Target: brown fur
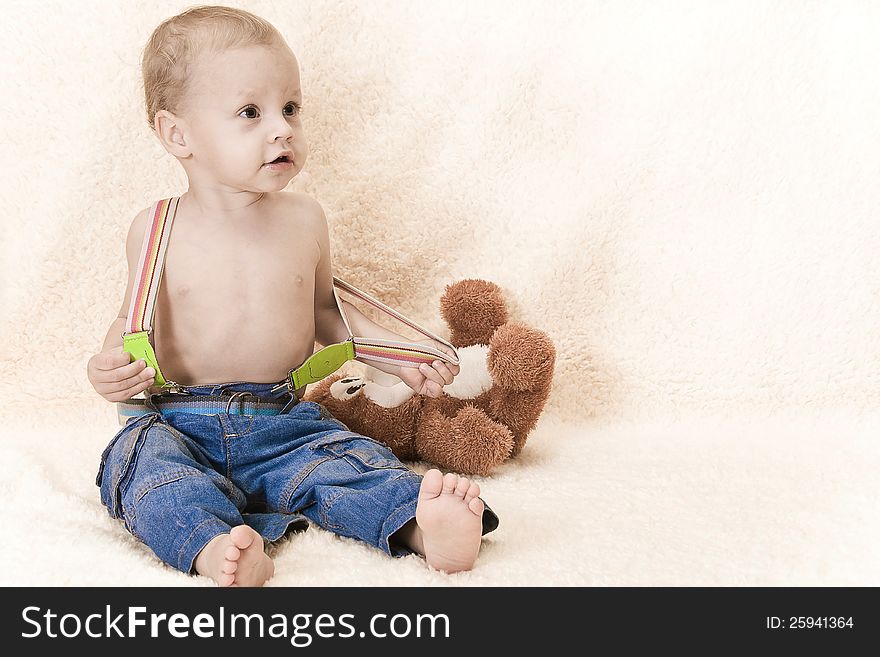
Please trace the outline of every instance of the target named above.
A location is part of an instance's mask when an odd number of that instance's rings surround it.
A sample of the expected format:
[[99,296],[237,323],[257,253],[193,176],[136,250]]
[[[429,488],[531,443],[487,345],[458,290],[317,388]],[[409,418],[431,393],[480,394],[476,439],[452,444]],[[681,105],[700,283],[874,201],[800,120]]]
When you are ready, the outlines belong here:
[[494,386],[474,399],[457,399],[444,394],[437,398],[415,396],[397,408],[383,408],[371,402],[362,393],[347,401],[336,400],[330,393],[330,387],[341,375],[329,377],[310,390],[305,399],[320,403],[353,431],[372,437],[388,445],[401,460],[428,460],[444,469],[467,474],[486,475],[501,462],[520,453],[525,445],[528,434],[534,429],[550,392],[555,362],[555,348],[546,333],[519,323],[507,322],[507,309],[499,287],[493,283],[479,280],[464,280],[447,287],[441,302],[441,313],[451,329],[451,342],[458,347],[489,344],[488,366]]

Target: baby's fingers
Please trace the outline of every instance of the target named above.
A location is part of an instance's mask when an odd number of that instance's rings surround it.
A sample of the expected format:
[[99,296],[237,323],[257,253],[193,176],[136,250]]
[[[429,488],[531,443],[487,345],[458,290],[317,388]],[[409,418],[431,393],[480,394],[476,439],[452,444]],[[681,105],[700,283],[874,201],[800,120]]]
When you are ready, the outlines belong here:
[[121,350],[121,346],[118,350],[103,352],[96,355],[93,359],[93,364],[95,369],[105,371],[115,370],[128,364],[131,360],[130,354]]
[[424,385],[425,394],[431,398],[435,398],[439,397],[442,393],[442,386],[432,381],[426,381]]
[[126,365],[105,373],[104,380],[111,383],[120,383],[137,377],[143,373],[147,366],[146,360],[138,359]]
[[[426,388],[430,396],[438,396],[443,386],[447,384],[447,383],[442,374],[436,369],[424,363],[419,366],[419,372],[426,378]],[[430,385],[434,383],[434,387]]]
[[452,383],[456,373],[452,371],[452,367],[441,361],[435,361],[433,364],[433,370],[438,373],[442,380],[441,385],[448,385]]
[[[444,363],[453,376],[457,376],[460,372],[460,366],[451,362]],[[444,345],[440,344],[439,343],[438,348],[450,357],[450,359],[454,359],[456,357],[453,351]]]
[[155,369],[148,367],[128,378],[117,383],[118,390],[125,391],[140,387],[143,383],[152,384],[155,376]]
[[109,401],[122,401],[130,398],[150,387],[154,381],[155,372],[153,368],[147,368],[124,380],[102,384],[100,392]]

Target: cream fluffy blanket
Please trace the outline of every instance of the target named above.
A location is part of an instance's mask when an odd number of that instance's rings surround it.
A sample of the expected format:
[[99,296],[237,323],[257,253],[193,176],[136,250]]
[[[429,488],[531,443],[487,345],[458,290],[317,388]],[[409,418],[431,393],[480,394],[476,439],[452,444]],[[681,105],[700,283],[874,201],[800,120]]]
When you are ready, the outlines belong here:
[[[880,241],[877,218],[880,9],[872,2],[379,2],[265,2],[234,3],[270,19],[286,36],[301,62],[311,159],[293,186],[318,198],[331,221],[336,272],[442,333],[437,302],[445,284],[464,277],[487,278],[501,284],[516,318],[548,331],[558,347],[557,377],[547,411],[522,456],[479,482],[501,519],[473,572],[451,576],[430,572],[416,556],[398,561],[315,528],[276,545],[277,585],[542,585],[761,584],[880,585],[880,487],[876,474],[880,465]],[[4,564],[0,584],[208,585],[163,566],[101,507],[94,478],[100,451],[117,430],[113,409],[90,389],[84,369],[118,310],[125,285],[124,237],[132,215],[157,198],[184,191],[185,178],[146,127],[139,88],[139,52],[151,29],[186,3],[17,2],[6,8],[0,53],[4,85],[2,199],[2,436],[0,450]]]

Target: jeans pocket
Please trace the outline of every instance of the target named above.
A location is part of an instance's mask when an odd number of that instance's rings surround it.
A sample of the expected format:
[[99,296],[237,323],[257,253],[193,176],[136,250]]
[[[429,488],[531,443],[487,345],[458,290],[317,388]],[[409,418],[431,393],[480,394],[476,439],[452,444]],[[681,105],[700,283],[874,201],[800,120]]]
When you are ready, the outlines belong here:
[[386,445],[372,438],[349,432],[340,432],[318,441],[312,449],[322,449],[335,457],[344,459],[361,472],[380,469],[407,469]]
[[121,498],[120,491],[130,471],[145,432],[158,418],[158,414],[149,414],[130,422],[123,427],[111,441],[103,452],[100,466],[96,479],[96,484],[100,487],[102,503],[106,506],[111,517],[118,518],[122,517]]

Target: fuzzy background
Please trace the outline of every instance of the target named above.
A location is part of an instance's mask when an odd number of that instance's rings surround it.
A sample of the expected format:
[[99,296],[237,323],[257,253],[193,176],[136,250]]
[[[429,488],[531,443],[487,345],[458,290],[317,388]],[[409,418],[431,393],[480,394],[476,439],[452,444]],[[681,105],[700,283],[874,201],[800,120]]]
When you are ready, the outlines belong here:
[[[430,572],[416,556],[400,561],[314,528],[275,546],[276,585],[880,585],[880,334],[880,233],[876,227],[880,166],[880,4],[854,1],[481,2],[267,0],[230,3],[268,18],[286,36],[301,64],[311,158],[293,186],[320,200],[331,223],[336,273],[443,333],[437,302],[445,284],[464,277],[484,277],[502,285],[515,318],[548,331],[558,347],[557,375],[547,411],[522,456],[479,482],[503,524],[488,538],[475,571],[451,576]],[[163,566],[102,509],[94,479],[101,450],[118,429],[113,408],[92,391],[85,373],[121,303],[126,275],[124,240],[131,218],[155,199],[185,192],[185,176],[147,128],[139,79],[139,53],[155,24],[190,5],[179,1],[1,1],[0,68],[3,83],[2,124],[0,305],[2,525],[4,561],[0,585],[209,585]]]

